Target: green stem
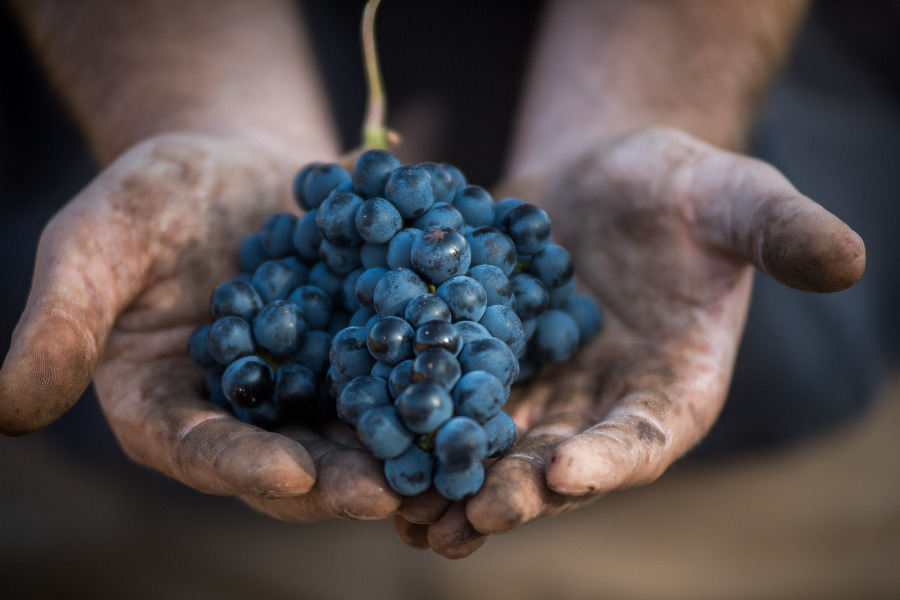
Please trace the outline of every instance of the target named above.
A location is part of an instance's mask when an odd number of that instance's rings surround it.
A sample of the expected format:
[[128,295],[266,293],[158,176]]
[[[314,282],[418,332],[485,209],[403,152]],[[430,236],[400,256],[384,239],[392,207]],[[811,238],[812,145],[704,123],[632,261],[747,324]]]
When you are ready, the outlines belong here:
[[381,0],[368,0],[364,9],[362,23],[362,41],[368,89],[368,106],[363,131],[363,145],[368,148],[389,149],[389,133],[385,123],[386,109],[386,96],[379,66],[375,38],[374,26],[375,12]]

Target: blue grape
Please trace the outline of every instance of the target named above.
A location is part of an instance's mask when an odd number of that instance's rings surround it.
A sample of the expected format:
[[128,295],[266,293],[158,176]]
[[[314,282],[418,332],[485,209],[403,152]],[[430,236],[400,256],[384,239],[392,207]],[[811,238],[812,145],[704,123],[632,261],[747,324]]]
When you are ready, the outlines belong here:
[[517,428],[512,418],[506,412],[500,411],[495,416],[482,423],[487,442],[486,454],[488,458],[494,458],[500,456],[511,448],[515,443],[517,436]]
[[602,327],[603,323],[602,314],[596,302],[593,298],[585,294],[576,294],[562,305],[562,310],[571,316],[578,326],[579,336],[579,343],[583,344],[594,338],[598,333]]
[[418,382],[429,381],[440,385],[450,391],[460,378],[461,374],[461,367],[455,356],[448,351],[438,348],[432,348],[419,353],[413,360],[411,368],[411,382]]
[[362,307],[356,295],[356,285],[359,278],[366,270],[362,267],[358,267],[345,276],[342,282],[340,294],[340,300],[343,307],[348,313],[353,313]]
[[356,223],[356,213],[364,203],[364,199],[350,192],[335,191],[327,197],[318,209],[316,222],[323,241],[327,241],[336,246],[359,246],[362,242],[362,238],[357,230]]
[[421,234],[422,230],[415,228],[409,227],[402,230],[395,235],[388,244],[388,248],[386,254],[386,260],[389,267],[393,269],[400,268],[411,268],[411,250],[414,243]]
[[341,293],[344,277],[338,274],[331,272],[324,263],[318,262],[311,268],[307,284],[311,286],[317,287],[325,292],[329,297],[333,299]]
[[253,336],[258,344],[275,356],[282,356],[294,353],[298,350],[305,337],[307,328],[302,309],[294,303],[286,300],[278,300],[265,305],[254,317],[252,328]]
[[501,305],[488,306],[479,322],[490,332],[492,336],[504,342],[510,349],[517,359],[522,356],[525,350],[525,337],[521,320],[511,308]]
[[399,494],[406,496],[415,496],[424,492],[432,486],[433,459],[430,454],[412,444],[403,454],[386,460],[384,464],[384,473],[390,487]]
[[574,278],[571,278],[568,282],[558,287],[548,290],[549,298],[549,308],[562,308],[576,293],[576,282]]
[[514,244],[510,238],[498,229],[493,227],[479,227],[471,231],[466,237],[470,247],[471,255],[471,265],[475,266],[484,264],[493,265],[501,269],[504,274],[508,276],[512,273],[516,265],[517,255]]
[[469,372],[462,376],[453,391],[453,399],[457,414],[475,419],[478,423],[483,423],[500,412],[508,397],[508,390],[498,378],[487,371],[475,370]]
[[312,262],[319,259],[319,246],[322,241],[322,236],[319,231],[317,221],[318,213],[318,209],[312,209],[297,220],[292,236],[292,243],[297,254],[304,260]]
[[289,255],[280,259],[282,263],[293,271],[297,278],[297,285],[305,285],[308,280],[310,270],[310,266],[305,263],[296,255]]
[[332,342],[332,335],[326,331],[320,330],[307,331],[302,343],[292,357],[295,362],[308,368],[319,376],[324,375],[328,368],[329,364],[329,353]]
[[318,408],[317,403],[319,392],[316,374],[305,366],[295,363],[288,363],[279,367],[275,372],[275,380],[272,398],[272,403],[281,415],[293,419],[312,419],[317,413]]
[[433,348],[439,348],[447,351],[455,356],[459,353],[463,344],[462,337],[456,326],[448,321],[441,321],[431,320],[418,327],[415,331],[413,339],[413,351],[418,354]]
[[452,203],[462,214],[466,223],[474,228],[485,226],[493,226],[495,208],[493,198],[485,189],[479,186],[471,185],[457,190]]
[[448,467],[452,470],[468,469],[474,464],[478,463],[486,457],[487,446],[485,433],[483,427],[472,418],[464,416],[455,416],[442,425],[436,434],[434,440],[434,452],[441,465]]
[[363,272],[356,281],[354,288],[354,294],[361,308],[374,312],[374,294],[376,286],[381,277],[389,271],[387,268],[376,267]]
[[558,309],[551,309],[536,318],[536,330],[529,344],[529,350],[532,356],[541,363],[562,363],[572,357],[579,344],[579,332],[577,324],[570,315]]
[[433,475],[433,483],[438,492],[447,499],[459,501],[465,500],[475,495],[482,487],[485,477],[485,472],[481,463],[474,463],[466,468],[454,470],[449,468],[439,462],[435,467]]
[[370,376],[371,375],[383,378],[387,381],[395,366],[396,365],[391,365],[378,361],[373,366],[370,372]]
[[545,312],[549,305],[549,294],[546,286],[535,277],[526,273],[520,273],[510,278],[510,286],[515,298],[515,311],[523,321],[532,319]]
[[513,385],[521,385],[529,383],[536,378],[539,373],[541,365],[540,363],[526,353],[526,354],[519,359],[519,373]]
[[430,227],[448,227],[457,230],[461,229],[465,224],[465,219],[458,209],[448,202],[435,202],[427,211],[411,222],[413,227],[424,230]]
[[374,313],[374,312],[362,307],[351,315],[349,326],[370,328],[368,324]]
[[390,270],[379,279],[375,287],[373,297],[373,303],[377,314],[382,317],[403,315],[410,300],[416,296],[427,292],[428,288],[415,272],[409,269],[400,268]]
[[404,319],[417,329],[426,323],[434,321],[440,321],[451,322],[452,316],[450,310],[445,301],[435,294],[426,293],[417,296],[410,300],[404,313]]
[[467,181],[464,175],[456,166],[446,163],[440,163],[444,170],[449,176],[453,184],[453,189],[457,190],[466,186],[467,185]]
[[368,329],[367,346],[370,353],[376,360],[389,365],[395,365],[413,356],[413,348],[412,341],[415,333],[411,325],[402,318],[394,316],[388,316],[380,319]]
[[518,374],[518,362],[512,351],[504,342],[492,337],[488,337],[475,340],[465,345],[458,358],[464,374],[475,370],[484,370],[493,374],[506,386],[512,385]]
[[549,289],[560,287],[572,279],[574,269],[570,253],[564,248],[555,244],[548,244],[542,251],[531,256],[529,269],[530,273],[538,279]]
[[401,423],[394,405],[380,405],[368,409],[361,414],[357,421],[357,432],[361,442],[375,457],[383,460],[399,456],[413,444],[414,435]]
[[502,221],[503,229],[512,240],[518,253],[522,255],[532,255],[544,250],[551,238],[551,223],[550,218],[545,211],[536,206],[527,203],[518,206],[509,211]]
[[267,218],[261,230],[260,243],[265,253],[274,258],[280,258],[288,255],[294,251],[292,237],[298,219],[296,215],[286,212],[280,212],[272,215]]
[[398,397],[411,383],[413,359],[407,359],[395,366],[388,379],[389,392],[392,398]]
[[331,299],[324,290],[312,285],[304,285],[293,290],[287,297],[287,301],[294,303],[301,309],[304,319],[309,330],[325,330],[330,322],[332,313],[332,304]]
[[217,370],[220,363],[211,355],[208,345],[208,335],[212,325],[210,324],[205,324],[196,328],[189,337],[189,355],[194,365],[204,370]]
[[260,231],[247,236],[243,239],[238,252],[238,257],[239,263],[242,269],[247,272],[253,272],[264,262],[272,258],[264,251],[262,244],[262,235]]
[[516,299],[512,291],[510,280],[499,267],[487,264],[481,264],[470,268],[466,275],[478,281],[484,289],[486,294],[486,302],[488,306],[497,305],[502,305],[511,308],[515,308],[516,304]]
[[206,371],[205,376],[205,382],[207,390],[209,394],[209,401],[220,407],[230,411],[233,407],[225,395],[222,386],[222,382],[223,371],[217,372]]
[[336,369],[337,374],[351,378],[369,374],[376,360],[370,354],[367,347],[367,329],[363,327],[347,327],[334,334],[329,355],[332,370]]
[[365,241],[359,248],[360,254],[360,258],[363,268],[368,269],[380,267],[388,268],[387,254],[389,247],[389,243],[381,244],[373,244]]
[[360,416],[370,408],[391,404],[391,400],[388,392],[387,381],[383,378],[371,375],[364,375],[353,378],[345,384],[336,399],[336,410],[340,419],[352,427],[356,427]]
[[252,276],[253,287],[257,290],[264,303],[285,299],[293,289],[299,285],[297,274],[281,260],[276,259],[263,262],[256,270]]
[[256,345],[253,338],[251,325],[245,320],[235,316],[225,316],[215,321],[208,330],[207,339],[207,348],[210,356],[221,365],[227,365],[240,358],[256,352]]
[[428,283],[437,286],[457,275],[464,275],[470,267],[471,253],[468,242],[458,231],[449,227],[430,227],[423,230],[421,235],[416,238],[411,247],[410,256],[412,269]]
[[274,387],[274,374],[272,368],[264,361],[256,356],[250,355],[238,359],[228,365],[222,376],[222,387],[224,395],[235,407],[247,409],[258,406],[270,400]]
[[419,216],[429,209],[434,201],[434,195],[432,179],[427,170],[423,167],[416,165],[404,165],[392,171],[385,186],[385,198],[395,205],[404,219],[413,219]]
[[358,194],[365,198],[370,198],[378,196],[383,196],[386,184],[391,172],[401,165],[394,155],[384,149],[370,149],[359,155],[354,163],[352,171],[352,180],[354,188]]
[[460,321],[454,324],[457,330],[460,334],[463,347],[473,341],[485,338],[492,337],[489,331],[484,326],[477,322],[473,321]]
[[351,314],[345,311],[339,310],[333,310],[331,320],[326,331],[330,333],[333,337],[342,330],[349,326],[349,322],[351,318]]
[[272,402],[267,401],[259,405],[249,408],[244,408],[233,406],[232,409],[234,416],[243,422],[267,429],[274,429],[281,423],[282,418],[279,412]]
[[476,280],[466,276],[458,276],[447,280],[437,287],[434,293],[445,301],[450,309],[454,322],[462,320],[468,320],[479,321],[487,306],[486,294],[483,288]]
[[492,226],[501,230],[503,230],[503,223],[506,216],[510,211],[519,206],[525,204],[524,200],[513,197],[509,197],[500,200],[495,203],[494,210],[494,218]]
[[307,179],[310,173],[320,163],[310,163],[299,170],[294,177],[292,183],[292,191],[294,198],[297,203],[304,211],[308,211],[313,208],[307,203],[304,190]]
[[442,164],[431,162],[423,162],[418,165],[424,168],[429,174],[431,178],[434,198],[434,203],[448,203],[452,201],[455,193],[455,184],[454,175]]
[[413,383],[404,389],[395,401],[397,412],[403,424],[414,433],[423,434],[429,434],[435,431],[453,416],[454,404],[446,388],[436,383],[427,381]]
[[361,265],[361,258],[358,246],[340,246],[333,244],[327,240],[323,240],[320,245],[319,251],[322,261],[331,272],[340,275],[347,275]]
[[384,198],[374,197],[362,203],[355,215],[355,226],[359,234],[364,241],[374,244],[387,244],[391,239],[403,226],[403,219],[395,206]]
[[304,209],[309,210],[319,208],[326,198],[340,185],[351,181],[350,173],[340,165],[333,163],[316,163],[308,173],[305,178],[303,189]]

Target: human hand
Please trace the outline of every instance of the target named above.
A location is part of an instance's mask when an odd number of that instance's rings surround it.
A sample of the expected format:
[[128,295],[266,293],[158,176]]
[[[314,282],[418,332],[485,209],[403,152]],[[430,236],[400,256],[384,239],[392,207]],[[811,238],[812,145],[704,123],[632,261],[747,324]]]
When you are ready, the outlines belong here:
[[400,537],[414,547],[429,547],[447,557],[463,557],[477,550],[490,534],[510,531],[539,518],[576,508],[606,493],[654,481],[708,432],[724,404],[749,302],[754,266],[792,288],[820,292],[841,291],[861,278],[866,257],[861,239],[838,219],[801,194],[775,168],[750,158],[719,150],[673,129],[651,128],[603,141],[559,166],[512,181],[503,192],[543,206],[553,218],[555,240],[572,252],[579,286],[598,298],[605,315],[604,331],[568,364],[548,369],[536,381],[513,393],[506,407],[521,432],[515,447],[488,468],[485,484],[474,498],[452,505],[431,496],[405,501],[394,520]]
[[202,398],[203,373],[190,362],[187,339],[194,328],[208,317],[209,296],[217,283],[237,273],[237,248],[243,237],[276,211],[296,209],[289,195],[294,159],[264,143],[231,137],[194,134],[169,134],[145,140],[124,153],[65,207],[47,226],[40,243],[32,292],[0,374],[0,431],[17,436],[50,424],[76,401],[93,377],[104,414],[125,452],[134,460],[206,493],[238,496],[261,511],[281,519],[307,521],[331,517],[374,518],[391,514],[400,502],[384,481],[380,466],[367,452],[346,444],[342,429],[326,438],[310,430],[295,429],[282,435],[244,424]]

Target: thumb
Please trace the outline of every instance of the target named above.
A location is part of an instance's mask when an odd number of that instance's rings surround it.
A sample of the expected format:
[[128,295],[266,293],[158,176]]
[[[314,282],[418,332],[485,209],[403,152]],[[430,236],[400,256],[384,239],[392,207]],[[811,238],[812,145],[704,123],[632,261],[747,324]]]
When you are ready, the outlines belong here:
[[37,253],[32,286],[26,306],[12,337],[10,349],[0,369],[0,434],[23,435],[47,426],[67,411],[87,389],[108,335],[118,315],[134,296],[150,259],[135,250],[139,219],[124,220],[123,211],[116,209],[109,186],[96,179],[50,221],[42,234]]

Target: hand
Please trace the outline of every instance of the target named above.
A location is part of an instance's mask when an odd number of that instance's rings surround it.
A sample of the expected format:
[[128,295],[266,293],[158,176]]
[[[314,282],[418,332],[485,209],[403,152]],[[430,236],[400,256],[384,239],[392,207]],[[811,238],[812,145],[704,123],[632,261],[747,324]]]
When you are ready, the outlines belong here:
[[544,206],[553,218],[555,239],[572,253],[580,288],[596,296],[605,314],[605,327],[596,340],[583,348],[572,363],[553,368],[510,398],[507,408],[521,431],[517,444],[488,469],[484,488],[464,505],[424,499],[404,502],[395,521],[401,538],[414,547],[430,547],[446,557],[464,557],[479,547],[489,534],[510,531],[536,519],[578,507],[605,493],[652,482],[705,435],[716,419],[724,403],[748,307],[754,266],[785,284],[801,290],[829,292],[848,288],[861,277],[866,259],[862,240],[838,219],[799,193],[776,169],[756,160],[720,150],[671,129],[651,128],[603,142],[559,166],[512,183],[504,192]]
[[40,242],[33,289],[0,374],[0,431],[19,435],[49,424],[71,406],[93,378],[103,411],[125,452],[133,459],[203,492],[239,496],[258,509],[277,518],[304,521],[332,517],[371,518],[389,516],[400,502],[384,481],[379,464],[365,452],[308,431],[294,430],[289,436],[266,432],[238,421],[202,398],[203,374],[188,359],[187,340],[194,327],[208,319],[208,299],[216,284],[238,272],[237,248],[242,238],[278,210],[291,210],[290,181],[297,164],[264,143],[212,135],[172,134],[146,140],[127,151],[75,198],[49,223]]

